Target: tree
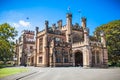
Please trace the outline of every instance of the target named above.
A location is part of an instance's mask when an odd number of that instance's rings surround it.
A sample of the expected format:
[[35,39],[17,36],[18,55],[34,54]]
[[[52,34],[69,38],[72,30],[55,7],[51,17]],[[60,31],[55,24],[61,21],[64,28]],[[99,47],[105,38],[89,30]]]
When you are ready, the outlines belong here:
[[96,33],[98,39],[100,39],[100,37],[99,33],[102,31],[106,32],[105,33],[106,38],[106,42],[108,50],[109,64],[113,66],[120,66],[120,20],[116,20],[111,22],[110,22],[106,24],[100,26],[96,28],[94,33]]
[[0,61],[4,61],[2,62],[7,63],[5,62],[9,60],[12,58],[14,51],[13,53],[14,49],[14,41],[13,41],[15,37],[16,35],[17,37],[17,30],[16,32],[15,28],[11,27],[9,24],[5,23],[3,24],[1,24],[0,27]]

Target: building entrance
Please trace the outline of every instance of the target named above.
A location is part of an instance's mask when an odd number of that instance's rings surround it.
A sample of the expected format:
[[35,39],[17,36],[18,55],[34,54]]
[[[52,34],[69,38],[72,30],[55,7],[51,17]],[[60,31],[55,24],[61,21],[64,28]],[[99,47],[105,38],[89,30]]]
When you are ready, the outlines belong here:
[[83,56],[82,52],[76,52],[75,55],[75,66],[82,66],[83,68]]

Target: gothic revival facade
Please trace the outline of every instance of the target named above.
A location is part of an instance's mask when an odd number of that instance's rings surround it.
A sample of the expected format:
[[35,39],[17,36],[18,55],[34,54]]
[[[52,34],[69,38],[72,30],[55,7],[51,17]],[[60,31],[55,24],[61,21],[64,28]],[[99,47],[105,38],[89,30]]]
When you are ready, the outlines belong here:
[[[49,22],[47,21],[45,21],[45,29],[41,31],[40,32],[38,27],[36,27],[36,40],[34,45],[35,47],[34,51],[30,57],[30,65],[39,66],[49,67],[49,66],[53,67],[58,66],[75,66],[92,67],[102,67],[107,66],[108,59],[108,55],[106,46],[106,42],[104,33],[101,33],[101,41],[95,40],[90,39],[89,32],[89,30],[86,24],[87,19],[84,17],[81,18],[82,23],[81,26],[78,24],[72,24],[72,15],[71,13],[67,13],[66,16],[66,25],[63,26],[62,24],[62,20],[59,20],[57,23],[57,27],[56,24],[53,24],[52,27],[49,27]],[[23,48],[23,52],[24,54],[24,49],[26,48]],[[23,44],[24,46],[24,43]]]
[[86,19],[84,16],[82,19],[82,24],[81,26],[78,24],[73,25],[72,22],[72,15],[71,13],[67,13],[66,16],[66,25],[64,26],[62,26],[62,20],[60,20],[56,23],[58,23],[57,27],[54,23],[51,28],[50,26],[49,28],[49,22],[47,21],[45,21],[45,29],[41,31],[38,30],[38,26],[36,29],[36,47],[35,66],[80,66],[87,67],[98,66],[102,67],[103,66],[107,66],[108,59],[108,55],[107,51],[105,38],[104,33],[101,33],[101,42],[96,40],[97,41],[91,41],[89,35],[89,30],[86,25]]

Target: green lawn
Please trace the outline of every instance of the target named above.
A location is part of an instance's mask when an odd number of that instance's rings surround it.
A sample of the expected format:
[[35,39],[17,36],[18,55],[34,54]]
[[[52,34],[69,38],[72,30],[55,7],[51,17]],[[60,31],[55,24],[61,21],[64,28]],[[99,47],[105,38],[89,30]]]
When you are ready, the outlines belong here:
[[11,75],[19,73],[28,71],[28,69],[26,68],[0,68],[0,78]]

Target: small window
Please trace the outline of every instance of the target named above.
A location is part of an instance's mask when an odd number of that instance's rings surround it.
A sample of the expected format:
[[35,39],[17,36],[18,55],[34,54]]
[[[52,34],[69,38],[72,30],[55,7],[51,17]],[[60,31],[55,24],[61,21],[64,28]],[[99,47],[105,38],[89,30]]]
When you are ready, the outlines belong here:
[[59,49],[57,52],[56,50],[56,54],[60,54],[60,53]]
[[56,63],[60,63],[61,62],[60,58],[56,58]]
[[33,49],[33,46],[30,46],[30,49]]
[[64,59],[65,64],[66,63],[68,63],[68,58],[66,56]]
[[42,57],[39,57],[39,63],[42,63]]
[[60,41],[60,38],[55,38],[56,41]]

